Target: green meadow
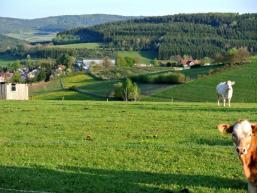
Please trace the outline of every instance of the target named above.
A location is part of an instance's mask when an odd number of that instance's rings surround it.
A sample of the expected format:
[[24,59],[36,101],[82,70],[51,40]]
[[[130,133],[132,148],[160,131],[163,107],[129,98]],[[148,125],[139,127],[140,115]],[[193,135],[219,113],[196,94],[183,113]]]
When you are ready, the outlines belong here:
[[56,33],[52,33],[44,32],[46,33],[39,31],[32,31],[31,32],[30,30],[25,32],[25,31],[18,33],[20,32],[15,32],[6,34],[7,36],[22,40],[24,40],[30,42],[37,42],[52,41],[52,40],[56,35]]
[[158,57],[157,56],[156,53],[152,51],[119,51],[118,54],[123,55],[121,56],[126,57],[139,58],[142,64],[153,64],[153,60]]
[[67,101],[42,101],[38,100],[25,102],[9,101],[2,101],[0,105],[1,115],[0,136],[0,184],[1,192],[11,192],[4,189],[13,189],[27,191],[51,192],[60,193],[84,193],[88,192],[107,193],[122,192],[126,193],[137,192],[173,192],[177,193],[185,191],[197,193],[215,192],[222,193],[241,193],[246,192],[247,184],[242,173],[242,167],[235,153],[230,136],[225,136],[219,133],[216,127],[219,123],[232,122],[242,117],[257,121],[257,104],[235,104],[230,108],[219,108],[213,103],[159,103],[139,102],[135,103],[111,102]]
[[[31,101],[0,101],[1,116],[0,137],[0,192],[34,191],[42,193],[86,193],[90,192],[105,193],[133,193],[137,192],[154,193],[179,193],[183,192],[202,193],[244,193],[247,188],[247,182],[243,176],[241,163],[237,157],[230,136],[220,134],[216,126],[221,123],[232,123],[239,119],[257,120],[257,105],[255,101],[255,86],[257,61],[254,57],[251,63],[230,68],[216,74],[207,76],[208,72],[217,67],[209,67],[189,70],[181,72],[195,80],[182,85],[139,84],[142,94],[141,102],[107,102],[106,99],[110,96],[113,86],[118,80],[99,80],[83,73],[78,73],[46,83],[42,82],[37,84],[30,85]],[[215,87],[217,83],[229,79],[235,81],[233,102],[231,108],[216,107],[215,99]]]
[[16,61],[17,60],[9,57],[8,57],[0,55],[0,67],[4,67],[7,66],[12,63]]
[[58,48],[68,48],[72,49],[77,48],[94,49],[100,48],[101,46],[101,44],[99,43],[79,43],[75,44],[71,44],[59,45],[55,45],[51,47]]
[[257,57],[253,58],[251,63],[237,66],[235,66],[222,72],[216,73],[216,74],[204,77],[194,80],[182,85],[178,85],[174,87],[167,88],[166,90],[152,94],[150,97],[145,98],[145,100],[156,101],[169,101],[173,99],[178,101],[201,102],[216,101],[216,86],[219,82],[223,82],[229,80],[235,81],[237,83],[233,87],[234,89],[232,101],[235,102],[257,102]]

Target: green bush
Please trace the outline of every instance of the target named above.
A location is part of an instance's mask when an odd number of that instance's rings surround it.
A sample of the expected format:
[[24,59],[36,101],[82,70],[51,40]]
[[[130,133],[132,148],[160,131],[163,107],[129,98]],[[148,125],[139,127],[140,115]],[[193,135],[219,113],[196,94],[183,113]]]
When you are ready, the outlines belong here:
[[20,73],[16,71],[13,75],[12,78],[11,82],[14,83],[18,83],[22,82],[21,79],[21,74]]
[[140,94],[140,90],[136,83],[134,83],[129,79],[127,79],[123,82],[119,82],[114,85],[114,95],[113,93],[114,98],[121,99],[125,101],[135,101],[139,99]]
[[157,83],[162,84],[181,84],[186,82],[186,78],[184,74],[171,72],[166,73],[151,75],[142,75],[134,77],[131,79],[134,81],[142,83],[157,84]]
[[123,83],[119,82],[115,84],[114,85],[114,95],[113,93],[114,98],[120,99],[124,98],[122,96],[122,84]]
[[46,73],[44,70],[42,70],[38,73],[37,77],[37,81],[45,81],[46,79],[47,74]]

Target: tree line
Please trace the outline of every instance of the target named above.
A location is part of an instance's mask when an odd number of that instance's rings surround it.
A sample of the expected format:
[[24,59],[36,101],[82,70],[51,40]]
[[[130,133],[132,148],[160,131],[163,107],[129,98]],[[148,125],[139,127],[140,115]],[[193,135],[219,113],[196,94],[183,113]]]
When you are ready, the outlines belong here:
[[64,48],[44,47],[40,46],[36,47],[27,48],[20,46],[16,46],[18,47],[9,50],[5,52],[8,55],[13,56],[17,58],[26,58],[27,54],[34,58],[51,58],[56,59],[65,54],[79,58],[102,58],[107,57],[114,58],[115,55],[114,50],[110,49],[96,49],[76,48]]

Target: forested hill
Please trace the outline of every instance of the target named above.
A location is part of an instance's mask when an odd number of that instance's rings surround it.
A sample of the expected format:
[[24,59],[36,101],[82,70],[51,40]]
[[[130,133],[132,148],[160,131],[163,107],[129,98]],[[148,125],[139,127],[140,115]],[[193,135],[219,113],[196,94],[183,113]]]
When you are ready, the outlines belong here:
[[114,15],[96,14],[93,14],[89,15],[74,15],[58,16],[36,19],[22,19],[10,18],[0,17],[0,33],[5,34],[9,33],[24,32],[31,31],[54,32],[58,32],[78,27],[86,27],[111,22],[129,20],[127,19],[137,18],[135,17],[130,17]]
[[217,53],[221,52],[233,47],[248,47],[249,51],[253,52],[257,52],[257,14],[242,14],[242,15],[234,13],[207,13],[205,14],[181,14],[169,16],[157,17],[148,17],[146,18],[100,25],[92,27],[75,29],[61,33],[59,33],[55,39],[55,43],[90,42],[105,42],[108,47],[125,50],[157,50],[160,59],[167,59],[171,56],[180,54],[181,55],[187,54],[196,57],[212,56]]

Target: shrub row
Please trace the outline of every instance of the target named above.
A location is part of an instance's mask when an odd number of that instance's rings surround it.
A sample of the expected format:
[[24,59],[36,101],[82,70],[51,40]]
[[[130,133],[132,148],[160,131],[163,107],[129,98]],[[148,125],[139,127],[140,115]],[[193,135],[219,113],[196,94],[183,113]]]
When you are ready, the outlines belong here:
[[149,75],[149,74],[132,77],[132,80],[136,82],[142,83],[163,84],[181,84],[186,82],[186,78],[184,74],[172,72],[169,72],[165,73],[157,74]]

